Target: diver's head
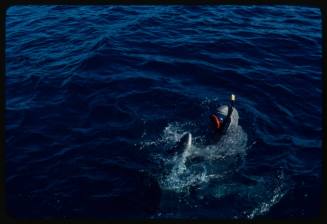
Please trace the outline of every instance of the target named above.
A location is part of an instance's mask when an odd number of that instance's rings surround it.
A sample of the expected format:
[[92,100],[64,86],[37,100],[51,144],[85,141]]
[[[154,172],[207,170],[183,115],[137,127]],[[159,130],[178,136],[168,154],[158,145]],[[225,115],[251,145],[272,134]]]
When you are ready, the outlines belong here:
[[223,129],[222,128],[224,123],[227,117],[228,113],[228,107],[227,105],[223,105],[219,107],[218,106],[217,112],[216,114],[212,114],[210,117],[210,118],[214,125],[217,130]]

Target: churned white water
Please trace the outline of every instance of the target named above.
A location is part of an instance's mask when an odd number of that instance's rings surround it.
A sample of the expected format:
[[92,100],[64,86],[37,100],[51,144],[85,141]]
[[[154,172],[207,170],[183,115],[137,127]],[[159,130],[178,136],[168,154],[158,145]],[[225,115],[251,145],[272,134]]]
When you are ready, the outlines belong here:
[[[247,134],[243,131],[242,127],[238,125],[239,116],[237,110],[234,110],[232,114],[230,126],[225,134],[221,138],[217,144],[207,145],[202,144],[204,136],[193,136],[192,147],[182,153],[167,160],[166,159],[167,165],[172,163],[172,167],[170,173],[160,179],[160,184],[163,189],[172,190],[179,192],[182,191],[187,191],[189,187],[195,184],[200,185],[207,182],[212,178],[220,177],[224,174],[224,170],[229,168],[224,166],[231,163],[236,162],[235,159],[243,158],[246,152],[247,142]],[[163,138],[171,143],[176,144],[185,133],[189,131],[192,135],[192,131],[184,128],[188,125],[179,123],[171,123],[163,130]],[[195,158],[200,158],[201,162],[199,163],[187,163],[188,158],[191,160]]]
[[[262,176],[255,176],[251,178],[254,183],[249,185],[241,182],[235,178],[234,174],[239,168],[240,164],[246,160],[247,151],[253,145],[248,143],[248,138],[247,134],[239,124],[239,115],[237,110],[234,110],[231,116],[231,122],[230,126],[224,135],[214,144],[205,144],[205,140],[206,136],[196,135],[197,125],[191,122],[172,122],[167,124],[159,138],[155,140],[142,142],[141,148],[148,146],[153,146],[162,150],[154,154],[155,159],[163,162],[165,172],[158,176],[158,181],[162,190],[179,194],[189,194],[191,189],[197,189],[197,197],[203,198],[220,199],[230,195],[236,195],[242,202],[251,201],[256,201],[256,204],[248,208],[244,208],[241,212],[244,217],[251,219],[258,215],[268,212],[273,205],[279,202],[289,189],[289,185],[285,184],[285,175],[281,173],[272,177]],[[179,154],[166,154],[165,151],[172,148],[179,142],[183,135],[189,132],[192,134],[192,146]]]

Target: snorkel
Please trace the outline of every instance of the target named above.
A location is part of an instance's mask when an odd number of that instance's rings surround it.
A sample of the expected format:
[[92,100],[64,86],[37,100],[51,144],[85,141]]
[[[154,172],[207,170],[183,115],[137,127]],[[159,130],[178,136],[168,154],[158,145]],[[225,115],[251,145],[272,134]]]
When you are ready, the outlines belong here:
[[230,97],[230,103],[233,108],[235,103],[236,98],[237,97],[233,94],[231,94]]

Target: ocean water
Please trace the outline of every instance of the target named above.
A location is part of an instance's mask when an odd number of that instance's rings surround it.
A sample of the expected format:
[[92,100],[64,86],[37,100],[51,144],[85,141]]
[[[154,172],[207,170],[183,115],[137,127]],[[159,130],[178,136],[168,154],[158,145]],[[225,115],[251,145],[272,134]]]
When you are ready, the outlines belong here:
[[[164,6],[121,6],[109,5],[105,6],[13,6],[6,11],[5,37],[5,190],[7,215],[17,218],[86,218],[199,219],[314,218],[320,216],[322,184],[322,25],[320,9],[300,6],[243,6],[231,5],[187,6],[180,5]],[[209,117],[219,105],[226,104],[231,93],[236,94],[236,107],[231,128],[215,145],[206,143],[212,138]],[[193,146],[181,154],[167,154],[186,131],[193,135]]]

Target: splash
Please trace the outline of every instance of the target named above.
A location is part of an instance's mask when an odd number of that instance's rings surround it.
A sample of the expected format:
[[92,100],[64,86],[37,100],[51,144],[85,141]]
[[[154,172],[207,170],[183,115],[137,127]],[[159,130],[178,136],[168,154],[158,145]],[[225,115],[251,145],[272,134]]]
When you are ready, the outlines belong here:
[[[248,144],[248,137],[246,133],[239,124],[239,116],[237,110],[234,110],[231,116],[231,123],[225,134],[222,136],[216,144],[207,144],[206,137],[202,133],[196,122],[173,122],[168,124],[163,130],[159,138],[151,141],[144,141],[143,145],[152,146],[153,156],[156,161],[161,160],[163,167],[158,176],[158,182],[163,191],[179,195],[190,195],[196,192],[192,197],[186,196],[186,202],[192,198],[196,197],[200,200],[206,199],[212,201],[223,199],[229,196],[237,197],[233,199],[239,202],[237,206],[232,208],[238,213],[234,217],[252,219],[258,216],[269,212],[272,206],[279,202],[289,190],[289,185],[284,174],[268,176],[250,176],[250,184],[235,174],[240,169],[240,165],[245,161],[247,152],[254,144]],[[180,154],[174,155],[168,155],[164,152],[170,149],[176,145],[186,132],[192,133],[192,146]],[[163,208],[171,205],[162,204]]]
[[[172,166],[169,173],[160,179],[160,184],[163,189],[179,192],[188,191],[190,187],[197,185],[201,185],[209,182],[211,178],[221,178],[222,174],[227,173],[233,163],[236,163],[239,158],[245,155],[247,140],[247,136],[246,134],[238,123],[239,116],[237,110],[234,110],[231,116],[231,123],[226,133],[217,144],[209,145],[204,145],[205,140],[205,136],[194,136],[192,147],[185,151],[180,156],[175,156],[166,162],[167,167]],[[170,123],[163,131],[163,139],[170,145],[176,144],[183,134],[187,132],[196,133],[195,127],[191,127],[194,129],[186,129],[193,125],[180,123]],[[192,160],[200,160],[200,162],[192,162]]]
[[[277,177],[272,180],[265,180],[265,178],[264,177],[262,182],[261,180],[260,186],[261,184],[263,189],[261,192],[262,193],[260,198],[256,200],[258,202],[256,207],[254,207],[251,211],[250,210],[246,216],[247,218],[252,219],[257,216],[265,214],[270,211],[269,210],[283,198],[286,193],[290,190],[291,186],[290,180],[286,180],[286,175],[282,172],[276,176]],[[254,188],[258,194],[258,187]]]

